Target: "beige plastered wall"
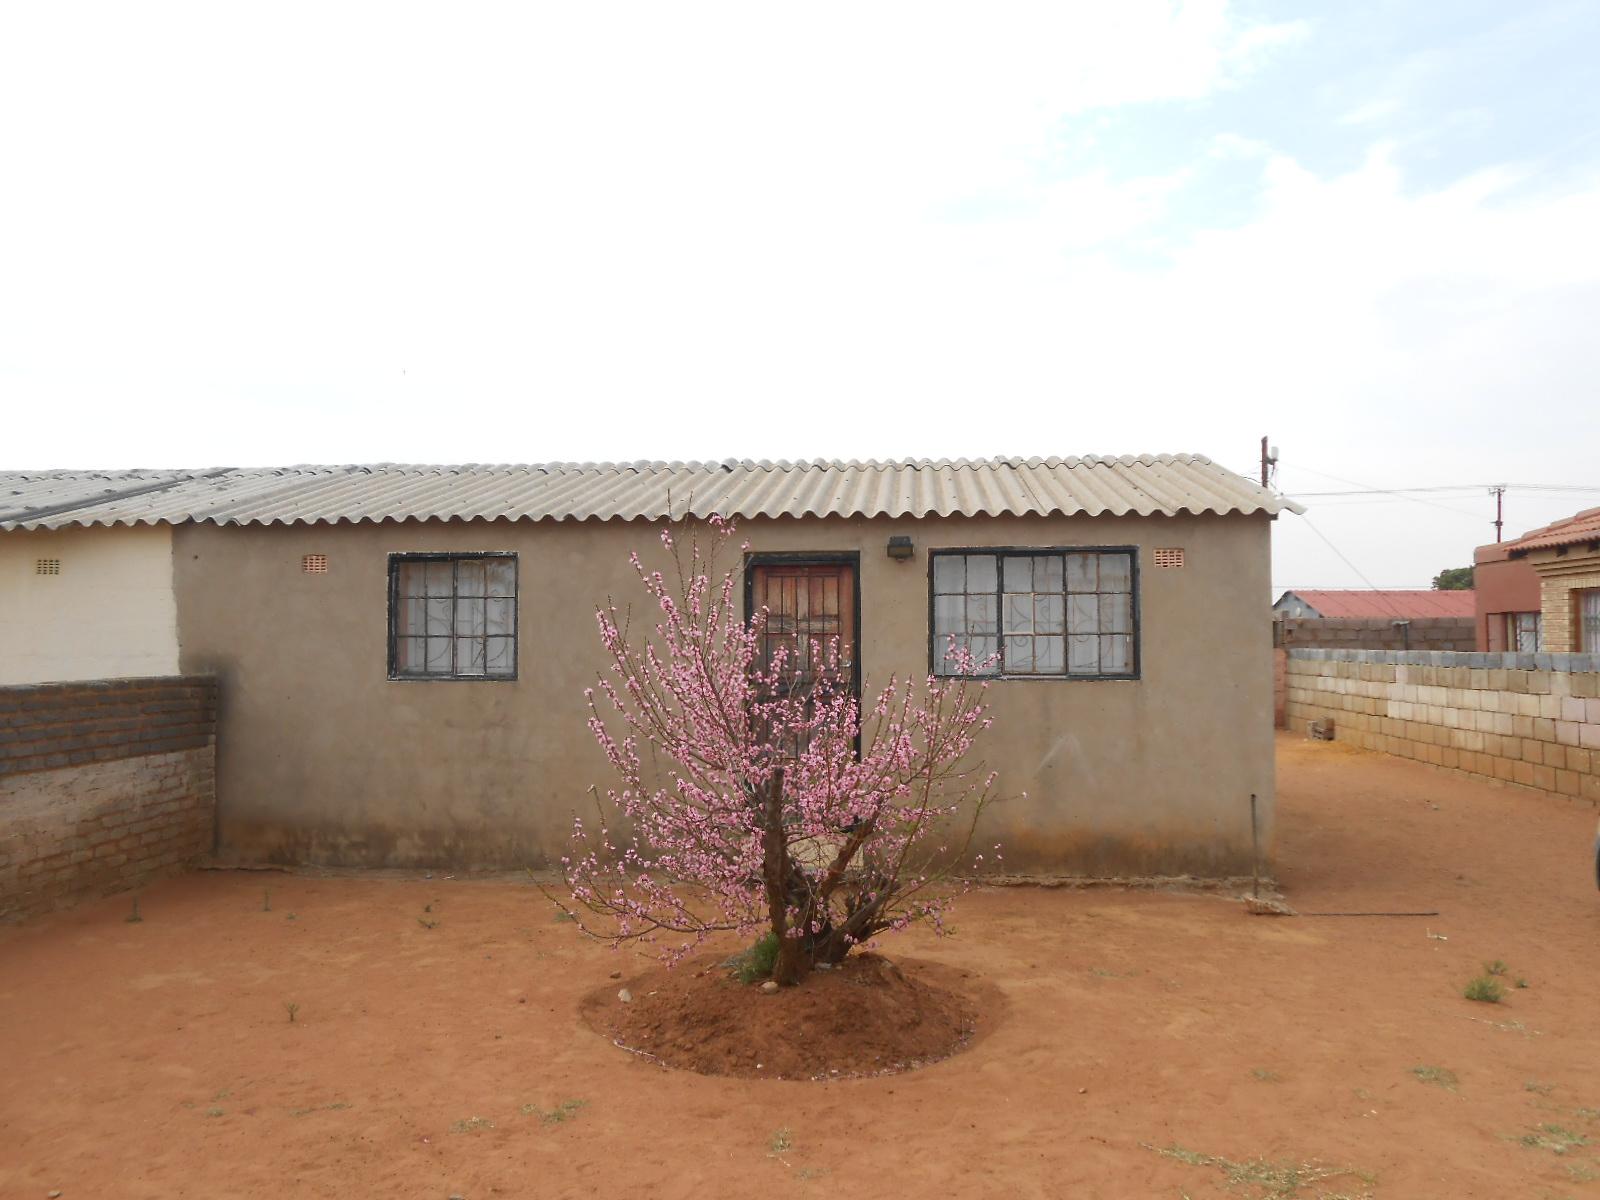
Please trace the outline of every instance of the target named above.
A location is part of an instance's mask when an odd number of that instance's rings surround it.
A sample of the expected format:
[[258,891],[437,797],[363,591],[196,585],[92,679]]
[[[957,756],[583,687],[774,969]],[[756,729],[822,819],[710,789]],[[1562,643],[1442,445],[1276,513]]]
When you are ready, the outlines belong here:
[[[166,526],[0,532],[0,685],[176,674],[179,654],[172,569],[172,530]],[[58,575],[38,575],[36,565],[39,559],[59,559]]]
[[[657,558],[657,530],[646,523],[428,523],[177,529],[174,555],[185,672],[216,672],[222,681],[218,764],[219,842],[223,854],[245,859],[352,865],[546,866],[559,856],[589,785],[607,786],[606,767],[584,725],[583,691],[601,665],[593,608],[609,594],[628,602],[643,596],[626,560],[632,548]],[[935,547],[1133,545],[1139,547],[1142,678],[1136,681],[1000,681],[992,687],[994,727],[982,751],[1008,793],[1028,792],[992,809],[981,836],[1003,845],[1007,869],[1045,874],[1247,874],[1251,860],[1250,795],[1258,795],[1262,844],[1270,849],[1273,787],[1268,517],[1167,518],[777,519],[748,521],[741,530],[756,552],[860,552],[862,669],[868,692],[894,674],[925,676],[928,669],[928,551]],[[392,552],[509,551],[519,554],[519,678],[513,682],[399,682],[386,678],[387,559]],[[912,536],[915,558],[896,563],[884,551],[892,534]],[[1152,549],[1183,546],[1183,569],[1154,569]],[[302,554],[328,555],[326,575],[302,573]]]

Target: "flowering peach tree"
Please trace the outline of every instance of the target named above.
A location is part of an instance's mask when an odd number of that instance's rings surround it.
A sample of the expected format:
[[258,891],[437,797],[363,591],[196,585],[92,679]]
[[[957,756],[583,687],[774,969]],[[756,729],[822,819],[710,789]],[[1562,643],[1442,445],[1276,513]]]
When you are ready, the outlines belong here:
[[955,675],[887,681],[865,706],[856,694],[848,646],[765,637],[769,617],[764,609],[744,618],[737,571],[718,573],[717,560],[735,536],[731,524],[715,518],[688,533],[686,551],[667,529],[660,536],[675,569],[664,575],[631,556],[653,617],[642,633],[612,601],[597,610],[598,633],[609,663],[588,695],[589,728],[618,777],[618,785],[594,794],[596,815],[576,820],[562,870],[584,932],[614,942],[655,942],[664,961],[675,962],[718,931],[771,931],[776,948],[772,979],[793,985],[817,964],[834,965],[875,935],[925,920],[942,933],[947,903],[984,859],[973,847],[977,818],[994,797],[995,774],[970,761],[975,739],[990,723],[971,659],[952,649]]

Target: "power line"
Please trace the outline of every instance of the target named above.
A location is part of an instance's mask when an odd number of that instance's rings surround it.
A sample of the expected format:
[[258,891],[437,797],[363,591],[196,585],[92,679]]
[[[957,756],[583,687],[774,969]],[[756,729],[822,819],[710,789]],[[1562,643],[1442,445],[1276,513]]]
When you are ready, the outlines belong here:
[[1515,484],[1509,483],[1490,485],[1456,485],[1408,488],[1364,488],[1349,490],[1318,492],[1296,492],[1296,496],[1311,497],[1330,497],[1378,494],[1393,495],[1403,497],[1419,493],[1473,492],[1501,487],[1511,490],[1580,493],[1600,493],[1600,486]]
[[1308,519],[1303,516],[1299,520],[1325,543],[1374,593],[1379,595],[1382,601],[1395,617],[1404,619],[1404,616],[1386,596],[1382,596],[1384,589],[1377,588],[1366,575],[1346,556]]
[[[1479,491],[1502,496],[1507,489],[1534,491],[1574,493],[1591,492],[1600,493],[1600,487],[1559,484],[1505,484],[1436,485],[1407,488],[1377,488],[1349,478],[1303,466],[1299,468],[1312,474],[1351,485],[1355,490],[1291,493],[1297,499],[1372,496],[1383,496],[1425,505],[1477,520],[1484,520],[1483,515],[1422,498],[1422,494],[1437,494]],[[1498,508],[1494,522],[1499,540],[1500,518]]]
[[[1298,493],[1296,497],[1379,495],[1429,506],[1478,520],[1482,520],[1482,515],[1424,499],[1418,496],[1405,494],[1405,489],[1387,489],[1371,488],[1358,482],[1308,468],[1302,468],[1315,474],[1355,485],[1360,491],[1329,493]],[[1436,489],[1417,489],[1431,491]]]

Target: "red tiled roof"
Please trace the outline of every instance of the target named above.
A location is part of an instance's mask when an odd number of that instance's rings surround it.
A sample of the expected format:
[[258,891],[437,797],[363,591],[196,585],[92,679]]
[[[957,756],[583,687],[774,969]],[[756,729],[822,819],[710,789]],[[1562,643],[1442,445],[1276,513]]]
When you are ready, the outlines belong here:
[[1527,533],[1505,545],[1507,550],[1527,550],[1600,540],[1600,508],[1589,509]]
[[1363,589],[1335,590],[1293,590],[1289,593],[1305,602],[1323,617],[1364,619],[1387,618],[1399,619],[1424,618],[1475,617],[1475,593],[1471,590],[1385,590]]

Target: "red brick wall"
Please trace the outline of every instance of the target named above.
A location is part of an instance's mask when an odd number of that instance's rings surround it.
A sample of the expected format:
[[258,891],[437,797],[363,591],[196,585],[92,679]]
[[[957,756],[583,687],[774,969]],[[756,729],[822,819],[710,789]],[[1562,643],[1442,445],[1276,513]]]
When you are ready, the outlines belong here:
[[213,847],[216,684],[209,678],[175,677],[39,685],[0,688],[0,919],[29,915],[134,887],[175,870]]

